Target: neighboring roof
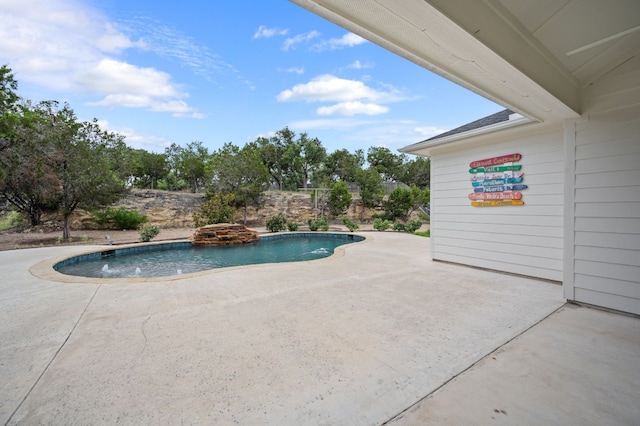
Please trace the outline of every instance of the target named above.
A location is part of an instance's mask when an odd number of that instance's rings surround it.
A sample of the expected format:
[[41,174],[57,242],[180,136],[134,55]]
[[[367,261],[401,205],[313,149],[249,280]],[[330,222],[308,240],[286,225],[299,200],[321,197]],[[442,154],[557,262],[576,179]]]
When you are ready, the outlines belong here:
[[418,155],[429,155],[428,152],[431,147],[465,139],[479,135],[494,132],[523,124],[532,123],[530,119],[508,109],[504,110],[464,125],[422,141],[399,149],[400,152]]
[[456,134],[467,132],[476,129],[484,127],[506,121],[508,121],[511,114],[514,114],[514,112],[508,109],[499,112],[485,117],[480,119],[435,136],[425,140],[424,142],[442,138]]

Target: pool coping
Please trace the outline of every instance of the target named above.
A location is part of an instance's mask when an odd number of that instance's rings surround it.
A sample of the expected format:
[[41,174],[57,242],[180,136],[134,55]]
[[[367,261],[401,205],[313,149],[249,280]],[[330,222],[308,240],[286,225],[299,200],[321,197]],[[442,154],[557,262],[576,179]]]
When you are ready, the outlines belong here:
[[[332,261],[344,256],[346,247],[361,244],[374,239],[372,235],[363,235],[359,233],[331,231],[333,232],[298,231],[294,232],[282,232],[273,235],[285,235],[308,234],[319,235],[326,234],[357,235],[364,239],[360,241],[355,241],[335,247],[333,254],[325,258],[292,262],[277,262],[242,265],[210,269],[201,271],[177,275],[150,277],[136,277],[99,278],[68,275],[54,270],[55,265],[69,258],[93,254],[105,250],[105,246],[88,246],[90,249],[73,254],[68,254],[46,259],[35,264],[28,270],[32,275],[38,278],[50,281],[73,284],[110,284],[162,282],[167,282],[199,277],[229,271],[250,268],[256,268],[284,264],[297,263],[301,264],[313,262]],[[119,250],[138,247],[182,243],[191,241],[188,239],[182,239],[169,242],[164,241],[160,242],[134,243],[115,246],[106,246],[110,250]]]

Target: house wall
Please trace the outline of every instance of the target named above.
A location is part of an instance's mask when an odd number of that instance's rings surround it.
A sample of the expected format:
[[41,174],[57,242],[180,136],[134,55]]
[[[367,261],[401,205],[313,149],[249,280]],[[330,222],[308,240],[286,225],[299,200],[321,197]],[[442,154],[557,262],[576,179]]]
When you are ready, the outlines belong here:
[[640,59],[636,57],[594,84],[584,93],[585,111],[581,119],[568,123],[566,127],[567,153],[567,214],[566,231],[565,298],[633,313],[640,314]]
[[[528,125],[483,136],[465,139],[463,143],[453,143],[431,148],[431,237],[433,259],[447,261],[559,281],[563,279],[563,232],[564,166],[563,129],[561,125],[551,128],[538,125]],[[473,192],[470,179],[469,166],[472,161],[519,152],[523,158],[516,164],[521,164],[527,189],[522,190],[524,206],[472,207],[468,195]]]

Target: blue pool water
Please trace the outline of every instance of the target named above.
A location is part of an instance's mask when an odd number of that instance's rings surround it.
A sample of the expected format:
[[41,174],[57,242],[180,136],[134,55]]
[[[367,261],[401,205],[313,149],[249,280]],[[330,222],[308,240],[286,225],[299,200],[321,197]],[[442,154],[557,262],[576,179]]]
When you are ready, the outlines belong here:
[[144,277],[170,276],[226,267],[253,264],[304,261],[318,259],[330,256],[336,247],[353,242],[360,241],[365,237],[348,234],[298,233],[263,236],[259,242],[238,245],[195,247],[189,242],[171,243],[139,246],[117,249],[111,249],[70,258],[56,264],[53,268],[58,272],[69,275],[100,278]]

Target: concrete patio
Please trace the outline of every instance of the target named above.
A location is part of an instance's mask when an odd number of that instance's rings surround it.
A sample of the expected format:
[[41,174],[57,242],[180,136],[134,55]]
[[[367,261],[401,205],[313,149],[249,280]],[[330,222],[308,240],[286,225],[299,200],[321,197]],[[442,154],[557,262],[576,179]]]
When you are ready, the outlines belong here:
[[247,266],[171,278],[107,282],[61,276],[49,269],[54,259],[102,247],[59,247],[0,252],[0,420],[6,424],[333,424],[583,424],[638,424],[640,405],[640,318],[564,304],[560,284],[429,261],[429,239],[404,234],[371,232],[366,241],[346,246],[331,258],[310,262]]

